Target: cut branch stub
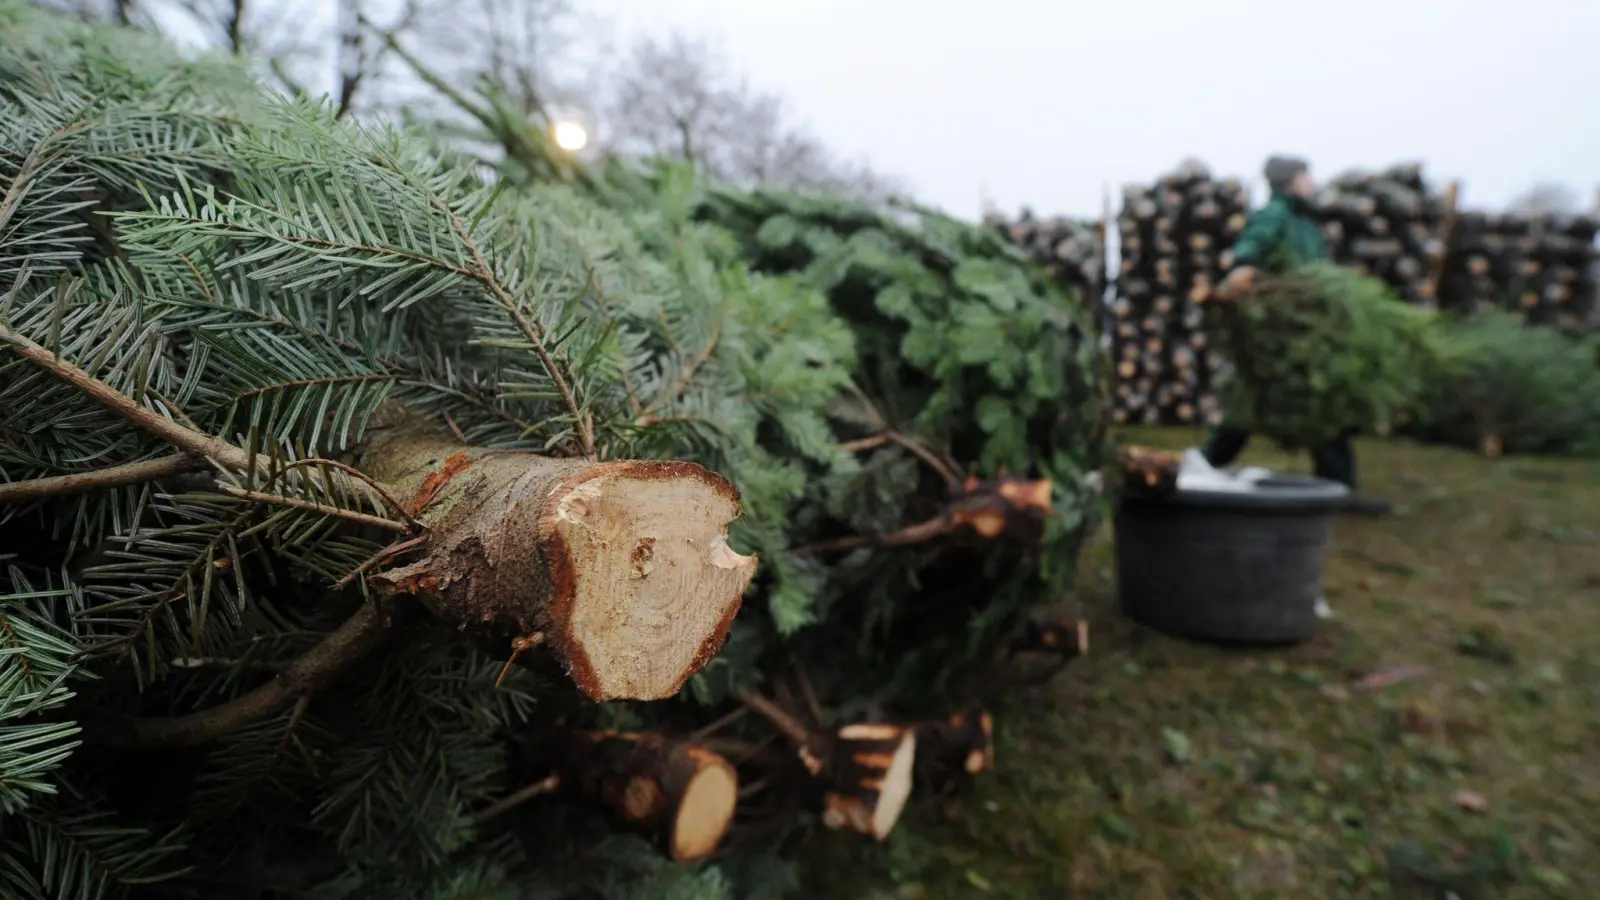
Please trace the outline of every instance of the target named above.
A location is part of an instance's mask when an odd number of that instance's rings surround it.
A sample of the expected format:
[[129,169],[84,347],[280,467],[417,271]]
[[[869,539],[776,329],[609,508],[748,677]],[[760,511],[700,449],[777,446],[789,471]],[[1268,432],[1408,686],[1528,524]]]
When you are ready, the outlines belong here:
[[837,732],[830,749],[830,785],[824,796],[823,823],[834,830],[846,827],[884,841],[895,827],[911,793],[917,741],[914,729],[895,724],[863,724],[846,725]]
[[669,857],[679,863],[692,863],[713,854],[730,827],[738,800],[738,778],[733,766],[715,752],[693,743],[672,740],[658,734],[599,731],[554,734],[523,743],[534,760],[551,768],[566,791],[602,805],[627,825],[657,835]]
[[1089,650],[1089,627],[1087,621],[1054,622],[1033,620],[1027,623],[1013,641],[1010,648],[1010,654],[1027,653],[1045,653],[1057,655],[1068,661],[1087,655]]
[[941,777],[959,770],[969,775],[975,775],[994,768],[993,724],[991,715],[986,711],[979,710],[971,713],[953,715],[943,720],[920,723],[915,726],[917,738],[917,769],[919,773]]
[[824,541],[797,548],[794,552],[803,555],[849,551],[868,546],[889,547],[906,547],[944,538],[990,541],[1004,536],[1022,545],[1034,545],[1043,537],[1045,525],[1053,510],[1053,483],[1049,480],[1027,480],[1003,475],[987,482],[972,478],[957,486],[957,494],[938,516],[885,533],[869,536],[858,535]]
[[719,650],[757,566],[756,557],[739,555],[727,544],[726,527],[742,513],[736,489],[723,477],[691,462],[557,460],[525,452],[485,450],[403,431],[375,440],[363,453],[362,470],[383,483],[428,529],[425,559],[371,576],[379,590],[417,596],[442,617],[495,649],[514,655],[539,644],[551,651],[590,700],[659,699],[671,696]]
[[1042,536],[1044,524],[1053,511],[1053,483],[1047,479],[1031,480],[1004,476],[985,482],[970,477],[963,485],[963,493],[949,508],[949,514],[957,525],[966,527],[983,539],[992,539],[1004,534],[1030,542]]
[[1169,496],[1176,491],[1181,463],[1180,455],[1170,451],[1129,445],[1118,450],[1117,461],[1122,473],[1121,482],[1123,489],[1137,494],[1161,497]]

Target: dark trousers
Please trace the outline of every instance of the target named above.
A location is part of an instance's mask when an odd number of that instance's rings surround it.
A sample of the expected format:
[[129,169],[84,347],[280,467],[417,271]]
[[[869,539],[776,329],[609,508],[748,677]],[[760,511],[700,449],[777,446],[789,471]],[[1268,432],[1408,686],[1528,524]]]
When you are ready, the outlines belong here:
[[[1351,435],[1346,434],[1311,449],[1315,476],[1344,484],[1353,492],[1356,487],[1356,462]],[[1213,467],[1224,467],[1233,462],[1245,448],[1253,434],[1248,430],[1223,425],[1212,430],[1200,452]]]

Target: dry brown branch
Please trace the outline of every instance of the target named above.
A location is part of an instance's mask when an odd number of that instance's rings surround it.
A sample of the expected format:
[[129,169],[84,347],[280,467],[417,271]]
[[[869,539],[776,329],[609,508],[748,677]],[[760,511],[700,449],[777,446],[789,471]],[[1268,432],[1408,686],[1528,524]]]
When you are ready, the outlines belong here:
[[872,535],[853,535],[804,545],[793,550],[795,554],[804,556],[853,551],[865,547],[905,547],[968,531],[986,541],[1007,533],[1031,535],[1049,514],[1052,507],[1052,484],[1047,480],[1030,481],[1011,478],[1001,478],[991,482],[979,482],[970,478],[962,487],[962,493],[938,516],[889,532]]
[[410,528],[403,523],[342,508],[328,506],[307,500],[258,491],[245,490],[229,484],[219,483],[215,487],[221,492],[237,498],[270,505],[316,512],[338,518],[358,524],[404,534],[410,532]]
[[0,484],[0,504],[25,502],[48,497],[68,495],[86,491],[126,486],[204,469],[207,463],[201,458],[192,454],[180,453],[166,456],[108,467],[92,471]]
[[541,780],[525,786],[481,811],[475,817],[476,823],[481,824],[520,806],[529,800],[555,792],[561,785],[561,778],[557,775],[553,774]]
[[202,745],[218,739],[252,723],[290,708],[299,700],[317,691],[381,644],[389,634],[390,618],[375,603],[364,603],[347,621],[265,684],[233,700],[199,712],[173,717],[118,717],[90,727],[91,732],[99,742],[116,747],[174,749]]

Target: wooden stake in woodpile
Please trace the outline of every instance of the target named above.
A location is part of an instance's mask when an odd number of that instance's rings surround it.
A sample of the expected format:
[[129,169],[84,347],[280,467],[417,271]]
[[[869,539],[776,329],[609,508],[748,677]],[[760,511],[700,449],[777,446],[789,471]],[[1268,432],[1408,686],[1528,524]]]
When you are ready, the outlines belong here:
[[603,731],[557,733],[519,740],[523,753],[537,766],[548,768],[559,790],[601,805],[629,827],[655,835],[668,857],[681,864],[703,860],[715,852],[732,822],[739,795],[738,777],[732,765],[720,755],[695,743],[671,739],[659,734]]

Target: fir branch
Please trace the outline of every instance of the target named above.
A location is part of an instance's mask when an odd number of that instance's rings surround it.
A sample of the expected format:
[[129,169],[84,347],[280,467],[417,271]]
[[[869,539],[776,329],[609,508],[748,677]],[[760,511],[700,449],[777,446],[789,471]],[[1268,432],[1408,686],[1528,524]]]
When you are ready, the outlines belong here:
[[253,468],[251,455],[242,449],[227,442],[179,424],[139,405],[132,399],[24,336],[0,323],[0,343],[10,344],[14,351],[106,407],[123,418],[188,453],[209,459],[229,468],[247,471]]
[[812,556],[850,551],[868,547],[902,547],[927,542],[952,533],[964,523],[945,513],[933,518],[909,525],[894,531],[871,535],[850,535],[809,544],[795,548],[791,552],[797,556]]
[[[386,487],[353,466],[334,460],[313,457],[289,462],[278,470],[268,487],[285,473],[293,469],[304,466],[316,466],[335,469],[362,483],[376,494],[396,515],[405,520],[406,530],[419,534],[427,529],[403,504],[398,501]],[[387,528],[395,524],[391,523],[382,527]]]
[[561,787],[561,781],[558,775],[553,774],[537,782],[526,786],[498,801],[475,815],[475,822],[480,825],[513,809],[535,798],[554,792]]
[[190,714],[168,718],[120,717],[90,726],[90,739],[112,747],[174,749],[201,745],[215,741],[261,719],[291,708],[297,701],[324,688],[384,642],[390,633],[391,620],[375,602],[367,601],[338,628],[267,683],[242,696],[221,705]]
[[205,462],[198,456],[186,452],[117,465],[82,473],[45,477],[0,484],[0,504],[15,503],[94,490],[132,485],[175,475],[197,471],[205,468]]
[[74,696],[66,684],[76,673],[76,647],[69,636],[38,611],[72,596],[68,588],[34,589],[20,570],[10,564],[0,575],[0,651],[0,815],[18,812],[39,796],[56,792],[54,772],[78,744],[79,727],[72,721],[35,721],[18,724],[16,720],[59,707]]
[[941,460],[929,450],[907,436],[897,431],[889,430],[874,436],[844,443],[839,447],[843,451],[849,453],[861,452],[878,448],[891,443],[901,447],[919,458],[938,474],[950,488],[955,488],[961,483],[948,464]]
[[43,809],[30,809],[17,818],[26,839],[8,848],[9,864],[0,869],[0,885],[11,889],[5,896],[61,900],[99,900],[133,884],[151,884],[181,876],[188,870],[175,859],[184,849],[180,830],[159,834],[146,828],[120,826],[113,815],[92,809],[82,798],[72,797],[72,807],[64,797]]
[[[586,257],[585,262],[589,287],[597,302],[596,311],[605,321],[609,329],[620,330],[616,318],[612,315],[611,300],[601,284],[598,271],[592,260]],[[621,384],[629,410],[637,418],[643,416],[645,409],[632,382],[628,365],[622,365],[619,372]]]
[[797,745],[804,747],[812,742],[814,735],[800,719],[776,702],[752,690],[742,690],[737,695],[739,702],[766,720]]
[[661,418],[656,415],[656,410],[667,404],[674,402],[683,394],[699,369],[709,361],[717,350],[721,339],[722,325],[719,321],[714,327],[703,348],[684,364],[678,376],[663,394],[659,395],[639,414],[637,422],[641,427],[660,422]]
[[595,435],[592,418],[582,410],[572,386],[555,361],[548,345],[547,335],[530,321],[505,285],[499,279],[487,261],[478,242],[473,240],[465,225],[445,201],[429,191],[429,195],[443,213],[449,217],[452,229],[471,255],[476,269],[467,271],[469,275],[479,281],[505,310],[534,349],[555,385],[580,431],[583,455],[587,458],[596,458]]
[[336,507],[327,506],[311,501],[266,492],[247,490],[228,484],[217,484],[217,490],[240,499],[272,505],[315,512],[371,527],[402,533],[410,533],[411,526],[393,520]]
[[[267,460],[226,441],[166,418],[138,404],[131,398],[5,325],[0,323],[0,343],[9,343],[17,353],[111,410],[116,414],[191,455],[208,459],[227,468],[259,474]],[[336,473],[329,473],[329,479],[338,487],[354,495],[361,495],[361,487],[373,490],[395,509],[400,508],[393,498],[370,478],[349,467],[328,460],[301,460],[298,464],[319,464],[341,469]],[[392,530],[397,523],[368,516],[370,525],[383,520],[383,527]],[[406,516],[408,523],[403,529],[419,527],[414,517]]]

